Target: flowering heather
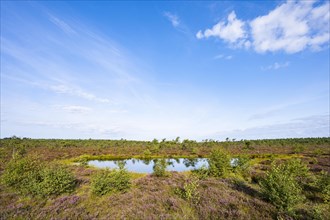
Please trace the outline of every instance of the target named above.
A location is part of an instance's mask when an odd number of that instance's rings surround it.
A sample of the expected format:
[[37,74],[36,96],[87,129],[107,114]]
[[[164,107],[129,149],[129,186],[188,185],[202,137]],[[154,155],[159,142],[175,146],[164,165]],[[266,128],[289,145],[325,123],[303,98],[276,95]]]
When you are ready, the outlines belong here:
[[[132,219],[244,219],[327,219],[330,214],[328,200],[328,187],[330,152],[329,139],[293,139],[291,140],[270,140],[250,141],[247,149],[245,142],[217,142],[213,141],[197,142],[185,142],[184,148],[181,142],[163,141],[157,149],[152,142],[80,140],[19,140],[26,150],[22,156],[28,158],[37,153],[43,163],[65,164],[67,168],[77,181],[74,189],[60,195],[38,196],[22,195],[3,183],[2,178],[8,163],[12,159],[13,145],[12,140],[0,140],[0,220],[7,219]],[[168,172],[168,175],[159,177],[152,175],[132,173],[128,173],[132,186],[123,191],[117,191],[104,195],[93,195],[91,187],[92,177],[99,169],[75,163],[82,156],[86,158],[101,159],[129,158],[133,156],[137,158],[145,156],[143,152],[149,149],[153,158],[165,156],[196,157],[192,150],[197,148],[199,156],[207,157],[214,150],[218,148],[225,148],[232,157],[247,157],[251,172],[244,174],[229,171],[225,176],[211,176],[207,175],[202,178],[196,179],[194,172]],[[308,166],[311,178],[307,180],[303,175],[298,175],[306,200],[300,203],[289,213],[281,211],[263,196],[259,183],[263,180],[273,161],[279,164],[284,163],[292,158],[299,158]],[[299,154],[292,154],[296,142],[304,146]]]

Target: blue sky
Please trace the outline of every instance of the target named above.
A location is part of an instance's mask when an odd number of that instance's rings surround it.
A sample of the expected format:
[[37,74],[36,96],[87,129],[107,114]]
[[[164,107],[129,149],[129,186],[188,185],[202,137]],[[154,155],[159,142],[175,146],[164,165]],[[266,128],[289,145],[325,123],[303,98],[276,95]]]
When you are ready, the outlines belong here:
[[210,139],[222,140],[226,138],[247,139],[300,137],[320,137],[329,136],[329,1],[264,1],[192,2],[95,2],[81,1],[36,2],[6,1],[1,3],[1,138],[14,135],[23,137],[42,138],[93,138],[150,140],[154,138],[172,139],[178,136],[195,140]]

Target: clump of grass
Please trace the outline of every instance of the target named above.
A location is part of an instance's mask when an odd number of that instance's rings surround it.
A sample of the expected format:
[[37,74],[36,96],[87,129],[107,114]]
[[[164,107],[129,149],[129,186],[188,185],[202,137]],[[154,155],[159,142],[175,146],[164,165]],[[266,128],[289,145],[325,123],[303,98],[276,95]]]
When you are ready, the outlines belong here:
[[112,170],[108,169],[98,171],[97,173],[92,176],[91,183],[91,187],[92,193],[99,196],[108,194],[116,192],[124,192],[128,190],[131,186],[131,179],[129,174],[126,169],[122,166],[121,167],[120,165],[119,170],[115,169]]

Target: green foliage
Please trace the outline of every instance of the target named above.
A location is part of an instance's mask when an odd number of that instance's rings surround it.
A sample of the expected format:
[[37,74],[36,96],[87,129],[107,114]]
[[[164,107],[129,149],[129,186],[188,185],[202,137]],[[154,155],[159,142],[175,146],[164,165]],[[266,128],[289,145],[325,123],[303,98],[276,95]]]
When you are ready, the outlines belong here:
[[330,205],[330,175],[326,171],[322,171],[319,176],[316,183],[317,189],[321,192],[322,196],[323,199],[325,203],[329,203]]
[[148,149],[146,149],[143,153],[144,157],[150,157],[151,155],[151,151]]
[[183,187],[181,188],[177,188],[175,189],[175,193],[184,199],[197,205],[200,199],[200,195],[198,191],[199,184],[199,180],[198,177],[194,176],[193,176],[185,182]]
[[299,159],[291,159],[287,161],[286,162],[284,165],[285,171],[289,174],[300,184],[304,184],[309,180],[311,176],[309,172],[309,169],[306,164],[302,163],[303,162]]
[[153,175],[157,176],[158,177],[162,177],[167,176],[166,167],[167,167],[167,163],[165,159],[155,159],[154,162],[153,171]]
[[89,155],[82,155],[78,158],[77,162],[81,164],[80,165],[84,166],[88,165],[89,157]]
[[250,145],[252,144],[251,141],[244,141],[243,151],[244,150],[250,150],[254,148]]
[[2,182],[7,186],[12,188],[16,191],[22,194],[37,194],[38,189],[37,185],[40,181],[40,177],[39,173],[41,169],[41,166],[37,160],[33,158],[23,158],[21,159],[12,159],[7,165],[2,176]]
[[153,139],[152,142],[153,145],[158,145],[159,143],[160,142],[156,139]]
[[300,144],[295,144],[295,146],[293,148],[293,152],[296,153],[301,153],[305,151],[306,149],[306,147],[304,145]]
[[209,176],[209,172],[210,173],[208,168],[204,165],[203,166],[197,169],[195,169],[191,171],[194,175],[200,179],[205,179]]
[[318,164],[318,162],[317,158],[313,157],[313,159],[312,157],[310,163],[313,164]]
[[58,195],[66,192],[70,192],[74,189],[75,183],[75,179],[73,175],[62,166],[53,164],[45,164],[34,158],[25,158],[15,160],[11,160],[8,164],[2,176],[2,180],[4,184],[12,188],[18,192],[25,195],[37,195],[41,196],[54,195]]
[[24,145],[20,144],[15,144],[15,146],[13,148],[12,159],[19,159],[23,157],[24,157],[24,156],[26,153],[26,147]]
[[293,159],[285,163],[277,165],[273,162],[271,169],[266,174],[265,178],[261,180],[260,185],[264,195],[270,201],[279,209],[285,211],[290,211],[300,202],[305,198],[302,193],[302,189],[300,184],[301,178],[307,175],[308,170],[306,166],[302,164],[300,160]]
[[251,160],[248,157],[244,156],[240,156],[232,159],[234,160],[231,163],[233,167],[235,172],[239,172],[246,171],[250,166],[249,161]]
[[52,164],[52,165],[44,167],[46,168],[41,169],[40,176],[42,181],[40,182],[39,186],[40,190],[39,192],[42,196],[53,195],[57,195],[68,192],[72,192],[74,188],[75,184],[75,179],[74,177],[64,166]]
[[246,156],[238,156],[240,157],[236,157],[231,160],[231,165],[233,169],[234,173],[231,175],[237,178],[242,178],[246,180],[250,178],[250,158]]
[[192,154],[198,154],[199,151],[197,147],[193,147],[191,151]]
[[323,154],[324,153],[322,149],[315,149],[313,152],[313,153],[315,156],[319,156]]
[[230,155],[226,151],[222,149],[219,149],[212,152],[208,160],[209,168],[209,173],[211,176],[218,177],[224,177],[228,174],[229,174],[231,170],[230,159]]
[[118,192],[124,192],[128,190],[131,186],[131,182],[129,173],[123,168],[111,170],[107,169],[99,171],[95,174],[92,176],[91,183],[91,187],[92,193],[99,196],[111,193]]

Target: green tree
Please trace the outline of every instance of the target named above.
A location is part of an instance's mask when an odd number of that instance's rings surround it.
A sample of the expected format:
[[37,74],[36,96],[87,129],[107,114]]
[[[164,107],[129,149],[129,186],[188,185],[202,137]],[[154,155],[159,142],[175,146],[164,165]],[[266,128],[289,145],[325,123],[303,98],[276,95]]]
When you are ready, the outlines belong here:
[[166,170],[167,164],[166,160],[162,158],[163,159],[155,159],[154,162],[153,170],[153,174],[158,177],[162,177],[167,175]]
[[213,151],[210,156],[208,160],[209,168],[209,174],[212,176],[219,177],[223,177],[230,173],[231,169],[230,158],[231,160],[229,153],[222,149],[218,149],[214,151]]
[[260,185],[263,193],[267,199],[275,205],[278,209],[285,211],[292,211],[292,209],[304,199],[301,186],[299,179],[304,176],[306,171],[304,166],[300,164],[299,160],[290,160],[285,163],[278,165],[273,163],[270,170],[266,172],[265,178],[261,180]]

